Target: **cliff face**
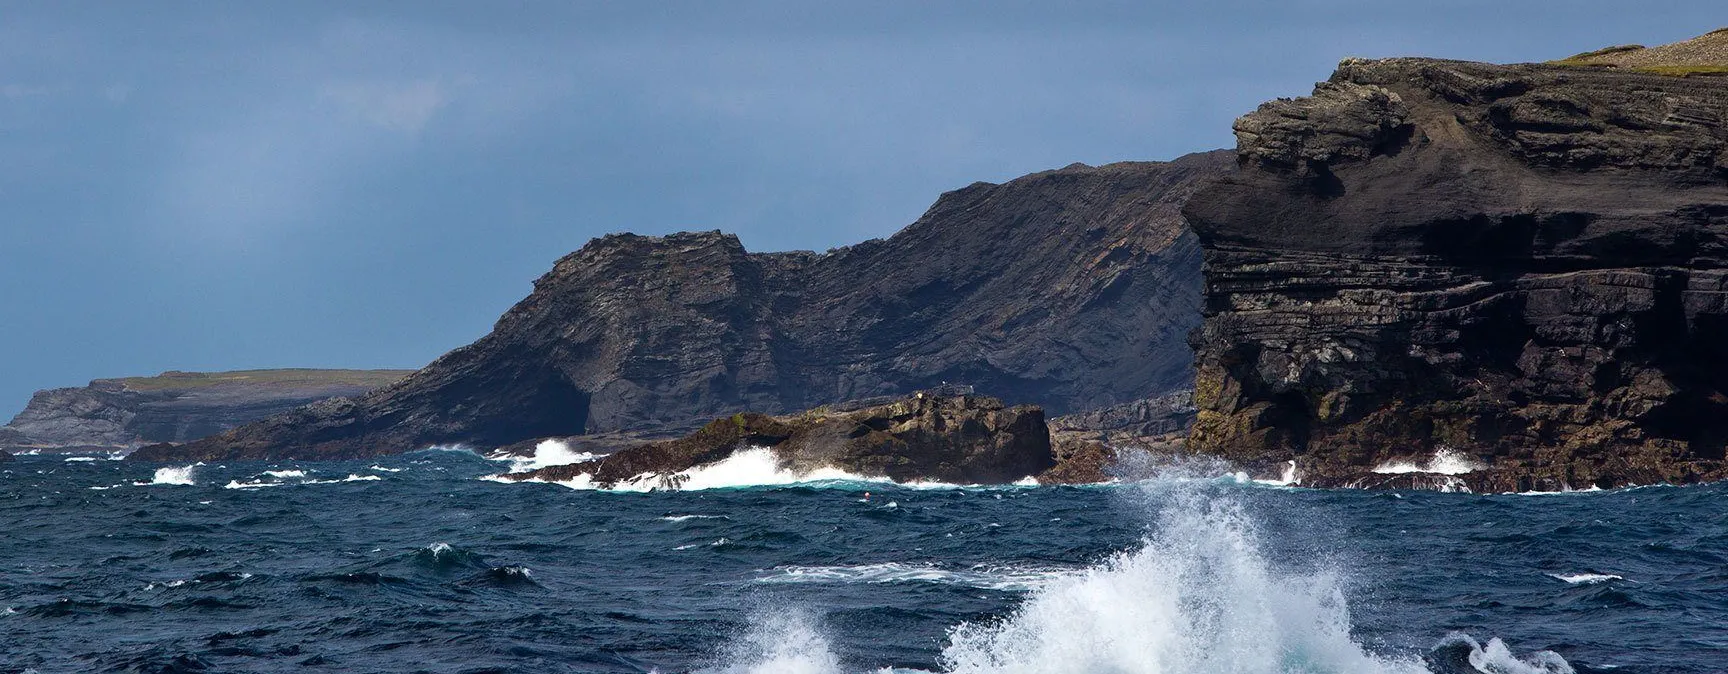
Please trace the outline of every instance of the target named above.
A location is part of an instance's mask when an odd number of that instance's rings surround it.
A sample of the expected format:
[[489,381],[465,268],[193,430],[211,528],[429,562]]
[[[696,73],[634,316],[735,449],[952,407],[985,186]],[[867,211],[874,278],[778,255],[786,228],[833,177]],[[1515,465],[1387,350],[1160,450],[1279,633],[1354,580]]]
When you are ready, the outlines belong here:
[[150,443],[190,441],[326,398],[357,395],[399,379],[408,372],[385,370],[259,370],[217,373],[170,372],[156,377],[94,380],[86,387],[38,391],[20,414],[0,430],[0,447],[56,450],[77,449],[126,450]]
[[922,218],[887,240],[875,240],[825,253],[748,254],[735,237],[714,232],[648,237],[625,234],[605,237],[564,258],[483,339],[444,356],[398,384],[357,398],[316,404],[181,447],[152,447],[134,455],[139,459],[266,457],[331,458],[406,451],[444,443],[493,448],[531,438],[689,428],[715,417],[745,411],[777,414],[849,399],[908,393],[949,383],[971,384],[980,393],[1063,412],[1119,404],[1186,387],[1192,371],[1185,335],[1198,323],[1199,248],[1178,210],[1197,186],[1232,169],[1227,153],[1210,153],[1169,162],[1067,167],[997,184],[980,183],[943,195]]
[[1498,491],[1723,478],[1728,419],[1728,78],[1682,77],[1554,65],[1503,66],[1421,59],[1346,62],[1308,98],[1271,102],[1236,122],[1240,171],[1197,195],[1185,209],[1206,250],[1205,319],[1196,337],[1198,418],[1188,445],[1272,473],[1292,458],[1311,483],[1347,481],[1389,461],[1425,459],[1446,448],[1483,467],[1455,478],[1459,485]]

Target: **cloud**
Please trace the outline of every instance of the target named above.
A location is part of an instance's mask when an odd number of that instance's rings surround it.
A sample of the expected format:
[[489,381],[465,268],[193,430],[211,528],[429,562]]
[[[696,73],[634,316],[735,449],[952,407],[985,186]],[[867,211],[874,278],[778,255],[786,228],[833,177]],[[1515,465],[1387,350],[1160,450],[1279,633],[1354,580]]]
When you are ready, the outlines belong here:
[[320,99],[335,106],[344,113],[377,127],[411,135],[419,133],[440,109],[444,108],[451,100],[451,88],[437,79],[421,79],[404,82],[336,82],[325,84],[319,92]]

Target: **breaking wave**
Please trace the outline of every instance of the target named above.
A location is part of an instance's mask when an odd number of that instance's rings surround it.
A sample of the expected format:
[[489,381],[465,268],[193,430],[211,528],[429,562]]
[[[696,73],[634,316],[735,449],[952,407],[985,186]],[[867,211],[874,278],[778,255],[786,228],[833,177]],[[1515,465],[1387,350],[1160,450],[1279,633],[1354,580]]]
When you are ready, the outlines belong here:
[[1373,472],[1383,474],[1398,474],[1418,472],[1448,475],[1461,475],[1486,468],[1480,462],[1456,450],[1443,448],[1436,451],[1428,461],[1420,464],[1410,460],[1388,462],[1374,468]]
[[[772,451],[766,448],[750,448],[737,451],[725,459],[673,474],[654,473],[639,475],[611,486],[608,491],[641,492],[668,490],[698,490],[785,485],[820,482],[890,483],[889,478],[864,476],[832,468],[823,468],[806,472],[793,471],[782,467]],[[590,475],[581,475],[573,479],[555,483],[575,489],[599,489]]]
[[[1292,574],[1277,570],[1261,550],[1255,525],[1239,503],[1229,496],[1200,496],[1195,490],[1181,488],[1157,517],[1157,529],[1138,549],[1122,552],[1094,566],[1071,573],[1054,574],[1033,585],[1024,603],[1003,619],[956,625],[938,662],[947,674],[1210,674],[1310,673],[1363,674],[1427,674],[1430,666],[1457,661],[1475,671],[1490,674],[1570,674],[1573,670],[1559,655],[1546,651],[1518,658],[1498,638],[1481,645],[1465,635],[1449,635],[1429,654],[1373,653],[1352,638],[1350,614],[1337,578],[1327,574]],[[748,633],[724,654],[725,665],[707,671],[719,674],[782,672],[837,674],[846,671],[830,646],[819,617],[807,612],[782,610],[759,616]],[[865,582],[916,573],[915,566],[787,568],[782,575],[827,576]]]
[[533,454],[528,456],[520,456],[495,452],[486,458],[493,460],[509,461],[511,465],[509,472],[515,473],[526,472],[548,467],[566,465],[584,462],[598,458],[593,453],[575,451],[562,441],[551,439],[539,442],[535,447]]
[[155,472],[153,478],[150,482],[141,484],[156,485],[174,485],[187,486],[194,485],[194,470],[203,464],[195,464],[187,466],[158,468]]

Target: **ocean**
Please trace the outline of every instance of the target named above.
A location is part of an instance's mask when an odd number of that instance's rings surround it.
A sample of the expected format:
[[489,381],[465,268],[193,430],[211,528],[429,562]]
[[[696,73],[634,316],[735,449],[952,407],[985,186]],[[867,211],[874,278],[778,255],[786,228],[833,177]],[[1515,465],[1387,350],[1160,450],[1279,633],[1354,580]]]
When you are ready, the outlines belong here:
[[512,466],[462,451],[428,451],[361,462],[293,462],[174,466],[26,455],[0,467],[0,672],[662,672],[826,674],[888,671],[1049,674],[1486,672],[1490,674],[1728,672],[1728,486],[1648,487],[1599,492],[1505,495],[1310,490],[1261,484],[1187,465],[1116,484],[1086,487],[895,485],[845,478],[796,483],[740,468],[688,491],[614,492],[482,479]]

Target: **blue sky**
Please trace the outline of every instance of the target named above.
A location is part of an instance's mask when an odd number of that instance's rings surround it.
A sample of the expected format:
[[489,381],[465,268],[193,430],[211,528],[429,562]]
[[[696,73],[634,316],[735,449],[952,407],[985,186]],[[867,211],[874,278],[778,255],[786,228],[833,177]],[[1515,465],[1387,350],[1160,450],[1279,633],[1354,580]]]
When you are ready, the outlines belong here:
[[1424,55],[1507,62],[1551,59],[1610,44],[1672,42],[1728,24],[1721,2],[1285,0],[1193,2],[472,2],[0,2],[0,396],[0,419],[19,409],[34,388],[79,385],[94,377],[253,367],[415,367],[479,336],[559,257],[601,233],[721,229],[739,234],[751,250],[824,249],[894,233],[946,190],[1068,164],[1163,158],[1231,145],[1230,121],[1269,97],[1303,95],[1344,56]]

